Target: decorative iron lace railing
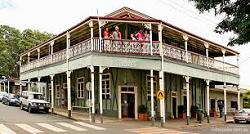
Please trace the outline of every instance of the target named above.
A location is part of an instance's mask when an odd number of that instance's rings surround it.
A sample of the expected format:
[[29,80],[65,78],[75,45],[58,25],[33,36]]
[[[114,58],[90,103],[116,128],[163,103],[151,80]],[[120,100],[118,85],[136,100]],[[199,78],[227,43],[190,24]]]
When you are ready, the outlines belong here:
[[[93,40],[89,39],[86,40],[74,45],[69,48],[69,56],[70,58],[90,52],[94,52],[114,54],[130,55],[145,56],[150,56],[151,52],[151,47],[149,41],[144,41],[122,40],[99,40],[99,38],[93,38]],[[231,73],[238,74],[238,67],[234,65],[227,63],[222,64],[224,62],[209,57],[207,60],[207,57],[193,52],[188,51],[187,56],[188,54],[188,63],[194,64],[196,65],[203,66],[220,70],[224,70]],[[186,51],[183,49],[163,43],[163,54],[165,58],[167,58],[183,62],[186,62]],[[35,68],[51,64],[51,56],[49,55],[40,59],[40,61],[36,60],[29,63],[21,66],[21,72],[23,72]],[[52,54],[52,64],[61,61],[66,60],[66,49],[59,51]],[[152,50],[154,56],[160,56],[160,45],[159,41],[153,41]],[[93,45],[90,43],[93,42]]]

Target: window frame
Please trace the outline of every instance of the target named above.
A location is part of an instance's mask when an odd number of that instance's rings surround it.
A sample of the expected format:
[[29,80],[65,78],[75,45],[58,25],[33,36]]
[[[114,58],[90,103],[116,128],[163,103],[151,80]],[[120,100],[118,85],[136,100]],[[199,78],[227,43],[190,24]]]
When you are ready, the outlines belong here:
[[[101,87],[102,93],[102,99],[109,100],[111,99],[111,88],[112,90],[111,85],[111,73],[106,73],[102,74],[102,88]],[[104,79],[103,77],[106,76],[108,75],[108,79]],[[107,88],[107,82],[109,86],[108,87],[110,88]],[[104,86],[103,84],[104,82]],[[108,91],[109,89],[109,93]],[[110,97],[107,97],[108,96]]]
[[[61,85],[56,85],[55,88],[56,98],[59,99],[61,98],[60,93],[61,93],[60,89],[61,91],[60,86]],[[57,87],[58,87],[58,88],[57,89]]]
[[[85,84],[84,80],[86,79],[83,77],[78,77],[77,80],[76,85],[77,83],[77,98],[79,99],[83,99],[84,97],[84,91],[86,90],[84,86]],[[79,84],[82,84],[82,88],[79,92]],[[81,79],[83,80],[79,82],[80,79]],[[79,93],[80,93],[80,94],[79,95]]]

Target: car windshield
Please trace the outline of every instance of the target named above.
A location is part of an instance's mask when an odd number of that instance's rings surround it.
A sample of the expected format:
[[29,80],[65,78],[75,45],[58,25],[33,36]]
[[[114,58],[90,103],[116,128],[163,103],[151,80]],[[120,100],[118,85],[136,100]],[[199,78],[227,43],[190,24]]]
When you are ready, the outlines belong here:
[[244,109],[240,110],[239,114],[240,113],[250,113],[250,109]]
[[43,100],[44,98],[42,94],[34,94],[33,100],[34,99]]

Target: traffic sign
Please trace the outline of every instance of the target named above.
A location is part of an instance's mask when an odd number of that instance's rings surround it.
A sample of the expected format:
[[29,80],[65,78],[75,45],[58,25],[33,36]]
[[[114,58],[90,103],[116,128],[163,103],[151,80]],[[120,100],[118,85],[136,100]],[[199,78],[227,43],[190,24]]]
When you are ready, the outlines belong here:
[[157,92],[157,99],[161,100],[164,99],[165,93],[164,95],[164,91],[160,90]]

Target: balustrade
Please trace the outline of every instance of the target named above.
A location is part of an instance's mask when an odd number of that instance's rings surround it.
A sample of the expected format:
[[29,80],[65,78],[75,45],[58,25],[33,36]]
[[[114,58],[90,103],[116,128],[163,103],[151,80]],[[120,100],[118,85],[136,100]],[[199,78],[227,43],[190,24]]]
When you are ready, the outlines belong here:
[[[99,40],[99,38],[93,38],[93,51],[96,52],[116,54],[126,54],[142,56],[149,56],[151,52],[150,42],[148,41],[144,41],[122,40],[110,40],[102,39],[104,40]],[[209,57],[208,60],[206,56],[202,55],[192,52],[188,51],[188,63],[189,63],[216,69],[221,70],[223,70],[223,62]],[[186,51],[183,49],[163,43],[163,54],[165,58],[168,58],[176,60],[183,62],[186,62]],[[69,50],[69,57],[71,58],[91,51],[91,39],[87,39],[87,40],[81,42],[70,47]],[[28,64],[24,65],[21,66],[21,70],[19,71],[23,72],[34,68],[51,64],[51,56],[45,56],[38,61],[38,60],[32,61]],[[61,61],[66,60],[66,49],[53,53],[52,58],[52,63],[55,63]],[[224,65],[224,69],[226,72],[230,72],[235,74],[239,73],[237,71],[237,66],[231,64],[225,63]],[[153,55],[158,56],[160,55],[160,42],[158,41],[153,41],[152,48]]]

